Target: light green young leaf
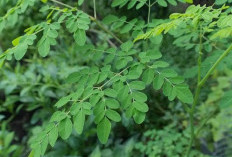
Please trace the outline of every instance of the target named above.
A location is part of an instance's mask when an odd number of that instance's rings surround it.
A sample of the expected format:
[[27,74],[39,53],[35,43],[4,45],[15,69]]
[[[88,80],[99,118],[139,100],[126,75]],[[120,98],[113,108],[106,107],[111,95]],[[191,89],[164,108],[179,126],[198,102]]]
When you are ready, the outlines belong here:
[[109,120],[107,120],[109,119],[105,117],[97,126],[97,134],[99,139],[102,144],[106,144],[108,140],[110,134],[111,128],[111,124]]
[[[185,0],[185,2],[192,4],[193,2],[193,0]],[[222,1],[226,1],[224,0],[219,0]]]

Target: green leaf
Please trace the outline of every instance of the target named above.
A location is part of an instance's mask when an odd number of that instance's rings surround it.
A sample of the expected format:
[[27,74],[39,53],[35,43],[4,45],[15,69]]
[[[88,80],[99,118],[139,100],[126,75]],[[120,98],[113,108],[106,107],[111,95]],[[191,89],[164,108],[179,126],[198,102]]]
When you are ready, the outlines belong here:
[[69,102],[70,98],[70,96],[64,96],[66,97],[62,97],[55,105],[57,108],[61,108],[62,107]]
[[28,48],[29,47],[25,44],[20,44],[16,47],[15,47],[14,51],[13,49],[14,56],[16,60],[21,60],[26,53],[26,52]]
[[96,124],[99,124],[102,119],[104,118],[105,114],[104,108],[101,113],[100,111],[96,116],[94,120]]
[[136,112],[133,116],[134,120],[137,124],[141,124],[145,119],[146,114],[141,112]]
[[50,129],[49,136],[49,142],[52,147],[54,147],[55,144],[58,137],[58,129],[54,124],[54,128],[51,130]]
[[167,7],[167,2],[164,0],[157,0],[157,2],[160,6]]
[[109,119],[105,117],[97,126],[97,134],[99,139],[102,144],[106,144],[108,140],[111,129],[111,124],[109,120],[107,120]]
[[141,2],[137,4],[136,7],[137,11],[139,9],[147,3],[145,2]]
[[154,79],[153,82],[153,88],[157,90],[159,90],[162,86],[164,82],[164,78],[161,74],[157,74]]
[[151,83],[154,77],[154,70],[150,68],[148,69],[146,69],[143,74],[142,77],[143,82],[147,83],[145,84],[147,85]]
[[115,89],[108,88],[104,90],[104,94],[107,96],[115,98],[116,96],[117,98],[117,91],[113,90]]
[[192,104],[193,102],[193,96],[191,92],[187,86],[175,86],[176,90],[176,94],[178,99],[182,101],[183,103]]
[[142,102],[135,101],[134,100],[133,105],[135,108],[137,110],[141,112],[148,112],[149,109],[148,108],[147,104]]
[[172,88],[173,88],[171,83],[167,81],[165,81],[163,87],[163,92],[165,96],[169,96],[171,94]]
[[69,83],[75,83],[79,81],[82,75],[78,72],[74,72],[72,73],[67,77],[66,82]]
[[162,75],[165,77],[169,78],[170,77],[174,77],[178,76],[176,72],[172,69],[166,69],[162,71]]
[[106,80],[108,76],[109,73],[107,72],[101,72],[98,78],[97,84],[98,82],[98,84]]
[[118,17],[115,16],[110,14],[111,15],[106,16],[103,20],[103,23],[107,25],[108,25],[118,20]]
[[[192,4],[193,2],[193,0],[185,0],[185,2]],[[223,0],[221,0],[219,0],[221,1]],[[227,0],[224,0],[225,1]]]
[[122,50],[128,52],[133,46],[133,42],[132,41],[128,41],[128,42],[123,43],[120,47]]
[[71,135],[72,131],[72,123],[70,119],[68,118],[67,118],[62,121],[60,123],[58,128],[60,137],[64,140],[69,139],[67,138]]
[[48,144],[48,138],[44,138],[41,143],[41,154],[39,155],[43,156],[45,154]]
[[0,70],[3,65],[6,58],[7,57],[4,57],[0,58]]
[[[46,57],[50,51],[50,44],[49,40],[46,39],[42,41],[39,41],[40,44],[38,44],[38,50],[39,54],[43,57]],[[42,37],[41,40],[43,39]]]
[[222,98],[221,99],[220,103],[219,104],[219,105],[221,109],[225,109],[231,106],[232,104],[232,91],[231,90],[226,92],[225,92]]
[[83,4],[84,0],[78,0],[78,5],[81,6]]
[[125,33],[129,32],[131,30],[133,30],[131,29],[135,26],[132,24],[128,24],[124,26],[120,31],[120,33],[124,34]]
[[115,7],[121,5],[123,3],[124,3],[125,0],[113,0],[112,5],[110,6]]
[[135,100],[139,102],[143,102],[147,101],[147,96],[143,93],[138,91],[134,91],[132,94],[132,96]]
[[90,98],[89,102],[94,106],[97,102],[98,103],[101,97],[100,95],[92,95]]
[[141,81],[133,81],[129,83],[130,88],[136,90],[141,90],[145,89],[145,83]]
[[85,45],[86,39],[86,35],[85,30],[81,29],[77,29],[77,30],[74,34],[74,38],[77,44],[81,46]]
[[13,46],[17,46],[19,44],[20,40],[22,37],[20,37],[22,36],[18,37],[12,41]]
[[60,111],[56,111],[52,116],[50,120],[50,122],[58,122],[66,118],[67,116],[68,115],[64,112]]
[[41,0],[41,2],[46,3],[47,3],[48,0]]
[[175,98],[177,93],[176,92],[176,88],[172,88],[168,96],[169,101],[173,101]]
[[176,0],[167,0],[170,4],[176,6],[177,4]]
[[74,118],[73,117],[74,124],[74,128],[78,134],[81,134],[83,131],[85,120],[85,113],[84,115],[83,110],[81,110],[81,112],[80,110]]
[[113,110],[109,109],[106,111],[106,116],[113,121],[117,122],[121,121],[121,117],[119,113]]
[[47,33],[47,36],[53,38],[57,38],[58,36],[58,32],[54,29],[49,29]]
[[84,86],[80,85],[79,86],[78,84],[77,89],[71,96],[73,100],[76,100],[80,98],[83,93],[85,89],[84,90]]
[[113,99],[106,99],[105,103],[109,108],[114,109],[118,109],[120,106],[119,102],[117,100]]
[[128,63],[127,59],[123,58],[119,59],[118,59],[116,63],[116,67],[118,70],[123,68],[126,67],[126,66]]

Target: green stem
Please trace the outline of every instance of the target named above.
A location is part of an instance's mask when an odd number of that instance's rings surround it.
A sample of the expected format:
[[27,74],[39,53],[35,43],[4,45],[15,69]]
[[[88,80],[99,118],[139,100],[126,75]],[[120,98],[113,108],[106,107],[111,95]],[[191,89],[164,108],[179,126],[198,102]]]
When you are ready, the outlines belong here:
[[53,2],[61,5],[71,9],[75,9],[75,8],[66,4],[56,0],[50,0]]
[[[195,110],[199,97],[201,89],[201,86],[197,85],[197,87],[194,98],[194,101],[189,113],[190,120],[190,124],[191,136],[189,145],[187,151],[187,157],[189,156],[191,149],[192,146],[195,138],[194,129],[194,114]],[[199,47],[198,64],[198,81],[197,83],[198,85],[201,80],[201,72],[202,56],[202,39],[203,35],[202,33],[202,29],[200,26],[200,31],[199,40],[200,38]]]
[[117,41],[121,44],[123,43],[120,39],[109,30],[104,27],[98,20],[92,17],[91,16],[91,20],[97,24],[100,28],[108,34],[110,35]]
[[225,58],[232,49],[232,43],[223,53],[217,60],[210,69],[202,80],[200,81],[199,86],[203,86],[209,77],[215,69],[220,62]]
[[96,2],[97,1],[93,0],[94,10],[94,18],[97,19],[96,8]]
[[194,114],[196,106],[197,103],[199,98],[201,87],[199,86],[198,85],[195,93],[194,101],[191,109],[189,113],[190,118],[190,122],[191,136],[189,145],[187,151],[186,156],[189,157],[190,152],[195,138],[194,129]]
[[148,17],[147,21],[148,25],[150,21],[150,16],[151,8],[151,4],[150,0],[149,0],[148,9]]
[[[187,155],[185,156],[189,157],[190,152],[195,138],[194,127],[194,114],[196,106],[198,102],[199,96],[201,89],[210,76],[217,66],[228,54],[232,49],[232,43],[222,54],[213,65],[202,80],[201,81],[201,76],[199,76],[201,71],[202,70],[198,70],[198,83],[195,95],[193,104],[189,114],[190,114],[190,120],[191,136],[190,142],[189,146],[187,150]],[[202,54],[200,49],[200,52],[198,60],[198,68],[201,68],[201,56]]]

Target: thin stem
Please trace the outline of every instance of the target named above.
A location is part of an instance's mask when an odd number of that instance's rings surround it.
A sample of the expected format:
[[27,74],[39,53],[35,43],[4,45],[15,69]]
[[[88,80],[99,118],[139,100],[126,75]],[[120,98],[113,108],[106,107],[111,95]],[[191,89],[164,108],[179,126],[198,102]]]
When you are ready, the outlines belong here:
[[209,114],[203,121],[200,125],[198,129],[197,129],[195,133],[195,137],[197,137],[202,129],[203,129],[204,125],[209,121],[209,119],[213,117],[214,114],[215,116],[215,112],[213,112]]
[[[194,101],[192,107],[190,111],[190,123],[191,133],[191,137],[189,146],[187,150],[186,156],[189,157],[189,156],[191,149],[193,143],[195,138],[194,127],[194,114],[196,106],[198,102],[199,97],[201,89],[210,76],[217,66],[228,54],[232,49],[232,43],[222,54],[217,60],[207,73],[203,79],[201,81],[199,74],[200,76],[200,70],[198,70],[198,83],[197,88],[195,94]],[[200,69],[201,62],[198,62],[198,66]],[[200,59],[201,55],[199,55],[199,57]],[[198,61],[202,61],[199,59],[198,59]],[[201,53],[201,50],[200,51]]]
[[200,33],[200,38],[199,51],[198,64],[198,84],[201,80],[201,71],[202,57],[202,39],[203,35],[204,34]]
[[203,86],[209,77],[215,69],[220,62],[225,58],[232,49],[232,43],[223,53],[217,60],[210,69],[202,80],[200,81],[199,86]]
[[194,129],[194,114],[197,102],[198,102],[199,97],[201,89],[200,85],[199,87],[198,85],[195,93],[194,101],[191,109],[189,113],[190,118],[190,122],[191,136],[189,145],[187,151],[186,156],[189,157],[189,156],[191,149],[192,146],[195,138]]
[[150,21],[150,16],[151,8],[151,4],[150,0],[149,0],[148,9],[148,17],[147,21],[148,25]]
[[157,1],[154,2],[150,5],[151,7],[157,3]]
[[93,0],[94,10],[94,18],[97,19],[96,8],[96,2],[97,1]]
[[92,17],[90,17],[92,21],[96,23],[101,29],[110,35],[121,44],[123,43],[120,39],[109,30],[104,27],[98,20]]
[[[190,124],[191,136],[189,145],[187,151],[187,157],[189,156],[191,149],[192,146],[195,138],[194,129],[194,114],[196,106],[198,102],[199,97],[201,89],[201,86],[197,86],[196,93],[195,91],[194,101],[189,113],[190,120]],[[203,36],[202,31],[202,27],[200,27],[200,32],[199,39],[200,39],[199,43],[199,47],[198,64],[198,74],[197,78],[198,78],[197,84],[199,84],[201,80],[201,72],[202,56],[202,40]]]
[[71,9],[75,9],[75,8],[71,6],[56,0],[50,0],[53,2],[61,5]]

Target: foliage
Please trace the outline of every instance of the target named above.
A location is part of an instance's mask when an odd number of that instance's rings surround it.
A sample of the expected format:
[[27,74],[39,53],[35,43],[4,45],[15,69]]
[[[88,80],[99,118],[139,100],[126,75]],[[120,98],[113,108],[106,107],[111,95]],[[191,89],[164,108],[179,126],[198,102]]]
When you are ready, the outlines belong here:
[[[188,135],[190,135],[186,132],[180,133],[178,132],[170,126],[168,126],[162,130],[149,130],[144,133],[144,137],[142,138],[142,142],[137,143],[135,147],[143,154],[145,154],[150,157],[157,156],[157,157],[162,156],[171,156],[178,157],[183,155],[183,151],[185,150],[188,145]],[[194,152],[191,152],[190,156],[205,156],[200,153],[196,151],[192,151]]]
[[[39,11],[36,17],[29,17],[30,21],[25,25],[19,21],[20,25],[17,34],[12,41],[13,47],[9,46],[9,40],[3,42],[2,51],[0,55],[1,76],[3,80],[0,85],[3,95],[1,110],[4,121],[13,122],[20,114],[28,113],[26,120],[27,125],[23,126],[29,133],[22,142],[30,147],[14,145],[14,149],[6,145],[5,157],[11,153],[11,148],[15,151],[25,149],[31,157],[67,155],[94,156],[133,156],[137,153],[153,156],[203,156],[197,142],[199,133],[203,129],[212,131],[213,142],[220,140],[225,132],[231,129],[230,120],[224,127],[219,124],[230,114],[229,110],[231,106],[229,77],[226,78],[227,84],[220,83],[225,78],[215,76],[219,81],[219,86],[211,89],[206,83],[207,79],[211,83],[214,79],[209,79],[215,70],[219,73],[231,67],[230,59],[232,46],[227,44],[231,37],[232,28],[230,7],[225,5],[216,8],[212,7],[190,5],[184,13],[174,13],[170,15],[170,19],[154,19],[158,15],[151,11],[154,7],[164,11],[163,7],[183,5],[184,2],[193,3],[193,1],[159,0],[155,1],[147,0],[140,1],[134,0],[115,0],[107,2],[99,1],[88,2],[83,0],[76,2],[68,1],[64,3],[56,0],[42,0],[42,3],[34,0],[27,1],[19,0],[0,18],[0,33],[15,26],[19,18],[25,16],[31,9]],[[174,49],[183,52],[188,51],[193,56],[184,61],[180,55],[173,55]],[[148,11],[146,17],[125,16],[129,12],[133,13],[140,11]],[[124,140],[125,132],[121,133],[123,137],[117,137],[117,127],[126,129],[129,134]],[[97,12],[98,6],[104,8],[111,6],[111,8],[104,13]],[[181,115],[174,109],[178,104],[184,108]],[[8,143],[12,141],[13,133],[6,132],[10,137]],[[176,58],[182,62],[180,67],[176,66]],[[195,118],[202,123],[196,126],[194,122]],[[220,2],[216,1],[217,6],[223,4],[228,1]],[[169,113],[174,113],[177,117],[173,123],[173,116]],[[142,127],[135,133],[133,127]],[[85,142],[90,140],[90,144],[85,147]],[[139,131],[145,132],[144,136],[140,135]],[[211,115],[206,114],[209,107]],[[200,90],[206,95],[201,97]],[[0,5],[9,5],[9,1]],[[215,107],[210,107],[211,103],[215,103]],[[186,122],[189,115],[191,122]],[[192,150],[194,144],[197,150]],[[198,57],[197,65],[194,60]],[[192,94],[197,86],[196,93]],[[118,13],[119,9],[125,11]],[[212,118],[211,114],[216,116]],[[97,136],[100,142],[96,140]]]

